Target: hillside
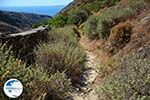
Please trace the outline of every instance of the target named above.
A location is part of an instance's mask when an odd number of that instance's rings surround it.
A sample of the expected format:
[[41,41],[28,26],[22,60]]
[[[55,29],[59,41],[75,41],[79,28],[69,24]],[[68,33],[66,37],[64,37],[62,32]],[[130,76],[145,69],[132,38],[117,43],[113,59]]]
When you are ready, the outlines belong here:
[[26,30],[31,29],[31,26],[34,24],[40,23],[46,21],[50,18],[51,18],[50,16],[40,15],[33,14],[23,13],[8,12],[6,11],[0,11],[0,32],[3,33],[13,33],[20,32]]
[[65,13],[67,11],[71,10],[73,8],[81,5],[84,4],[96,1],[97,0],[75,0],[72,2],[60,11],[57,15],[62,14],[60,13]]
[[[42,25],[47,27],[36,24],[41,27],[33,29],[34,33],[24,35],[21,33],[13,35],[5,35],[0,36],[1,45],[0,56],[0,78],[0,88],[5,82],[5,81],[13,76],[24,83],[24,92],[18,99],[29,100],[150,100],[150,4],[149,0],[74,0],[59,13]],[[0,91],[0,99],[7,99],[4,93]],[[30,30],[24,33],[31,33]],[[40,31],[42,27],[43,31]]]
[[[128,47],[129,52],[135,49],[137,49],[136,47],[140,48],[141,45],[135,46],[134,45],[133,41],[137,41],[140,43],[140,41],[143,45],[144,43],[149,45],[148,40],[149,36],[150,35],[145,33],[149,33],[149,11],[150,13],[148,1],[145,0],[146,4],[143,3],[143,1],[136,1],[136,2],[128,0],[127,1],[123,0],[111,0],[113,1],[105,0],[104,1],[98,0],[75,0],[65,8],[56,16],[56,20],[54,17],[55,22],[57,22],[57,16],[59,19],[59,16],[63,18],[63,17],[67,15],[68,17],[63,21],[67,20],[63,26],[66,24],[69,25],[69,24],[73,24],[77,25],[77,27],[76,31],[85,38],[86,38],[86,36],[89,41],[93,40],[96,41],[101,40],[105,43],[100,47],[92,47],[95,48],[103,48],[105,52],[106,51],[109,51],[106,53],[114,54],[118,52],[124,52],[122,49],[126,47],[126,50]],[[132,36],[128,38],[132,39],[126,42],[128,43],[118,44],[117,46],[117,42],[115,38],[120,38],[118,37],[112,37],[118,34],[113,32],[118,31],[127,31],[119,28],[127,28],[125,27],[133,28],[131,29],[132,33],[131,32]],[[133,36],[139,36],[141,32],[146,35],[144,40],[138,41],[138,37],[132,37]],[[49,21],[49,24],[54,26],[58,26],[56,23],[53,25],[53,22]],[[113,44],[110,42],[114,42]]]

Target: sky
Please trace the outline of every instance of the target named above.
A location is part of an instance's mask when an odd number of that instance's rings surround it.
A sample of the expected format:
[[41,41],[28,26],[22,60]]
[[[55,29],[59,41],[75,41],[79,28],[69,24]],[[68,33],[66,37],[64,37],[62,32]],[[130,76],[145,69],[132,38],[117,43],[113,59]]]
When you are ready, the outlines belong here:
[[70,3],[70,2],[74,0],[0,0],[0,7],[5,6],[47,6],[62,5],[66,5]]

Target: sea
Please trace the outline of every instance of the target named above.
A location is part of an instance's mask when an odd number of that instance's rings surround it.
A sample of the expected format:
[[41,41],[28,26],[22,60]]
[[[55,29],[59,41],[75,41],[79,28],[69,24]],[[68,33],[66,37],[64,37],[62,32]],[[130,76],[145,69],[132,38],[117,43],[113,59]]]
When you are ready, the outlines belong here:
[[54,16],[66,6],[64,5],[60,5],[56,6],[35,6],[29,7],[31,6],[27,7],[0,7],[0,10],[6,11],[19,12],[30,13],[44,15]]

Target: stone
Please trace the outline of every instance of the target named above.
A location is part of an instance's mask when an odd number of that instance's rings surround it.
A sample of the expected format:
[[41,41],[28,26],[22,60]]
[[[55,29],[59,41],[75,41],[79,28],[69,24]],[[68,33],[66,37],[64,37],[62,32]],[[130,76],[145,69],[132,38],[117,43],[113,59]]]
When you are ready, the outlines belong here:
[[48,26],[42,27],[44,26],[42,26],[38,27],[38,28],[27,31],[21,33],[7,34],[2,34],[1,32],[0,37],[0,43],[5,44],[6,44],[7,47],[10,47],[11,45],[11,48],[15,56],[20,59],[24,61],[28,64],[30,65],[30,64],[34,63],[34,59],[35,55],[33,52],[33,51],[37,45],[38,45],[42,42],[47,42],[48,38],[48,30],[49,30]]

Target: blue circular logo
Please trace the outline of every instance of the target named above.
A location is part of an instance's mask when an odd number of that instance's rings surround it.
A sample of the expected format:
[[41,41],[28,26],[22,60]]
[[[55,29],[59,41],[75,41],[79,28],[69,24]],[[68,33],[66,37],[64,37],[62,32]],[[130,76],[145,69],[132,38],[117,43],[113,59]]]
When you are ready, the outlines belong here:
[[6,82],[4,85],[4,88],[3,89],[5,94],[10,98],[15,98],[19,97],[22,93],[23,91],[23,86],[21,82],[19,80],[15,79],[10,79],[7,81]]

